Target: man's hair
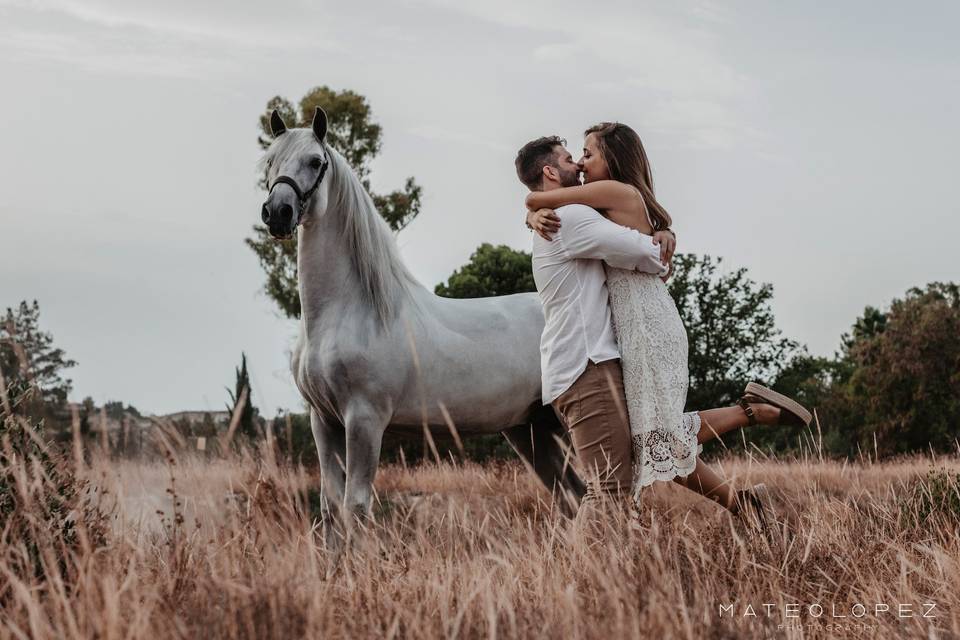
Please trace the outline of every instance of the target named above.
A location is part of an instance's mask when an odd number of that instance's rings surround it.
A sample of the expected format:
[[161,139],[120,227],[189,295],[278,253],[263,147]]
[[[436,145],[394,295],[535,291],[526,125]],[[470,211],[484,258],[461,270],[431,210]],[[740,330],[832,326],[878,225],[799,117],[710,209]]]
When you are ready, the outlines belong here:
[[550,165],[557,167],[556,158],[556,146],[566,146],[566,141],[557,135],[542,137],[527,143],[518,151],[515,163],[518,179],[532,191],[542,190],[542,173],[544,166]]

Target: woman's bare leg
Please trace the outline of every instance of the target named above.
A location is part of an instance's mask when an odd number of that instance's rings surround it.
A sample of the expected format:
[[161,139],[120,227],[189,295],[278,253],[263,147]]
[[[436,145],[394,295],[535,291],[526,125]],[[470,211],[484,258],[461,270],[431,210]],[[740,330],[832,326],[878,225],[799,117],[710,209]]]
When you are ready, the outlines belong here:
[[[725,508],[735,513],[739,512],[739,505],[736,499],[736,492],[731,483],[715,472],[698,458],[695,469],[688,476],[674,478],[675,482],[718,503]],[[701,426],[697,439],[700,444],[738,428],[748,426],[749,422],[745,412],[740,406],[734,406],[700,411]],[[751,404],[758,424],[775,424],[779,418],[779,409],[765,404]]]
[[[735,429],[748,426],[749,422],[746,414],[740,406],[717,408],[697,412],[701,420],[701,425],[697,440],[701,444]],[[766,404],[754,404],[749,404],[753,410],[758,423],[767,425],[776,424],[779,418],[780,412],[779,408]]]
[[685,477],[677,477],[673,480],[683,486],[710,499],[715,501],[725,508],[737,513],[736,493],[730,482],[725,479],[715,472],[701,460],[697,459],[695,470]]

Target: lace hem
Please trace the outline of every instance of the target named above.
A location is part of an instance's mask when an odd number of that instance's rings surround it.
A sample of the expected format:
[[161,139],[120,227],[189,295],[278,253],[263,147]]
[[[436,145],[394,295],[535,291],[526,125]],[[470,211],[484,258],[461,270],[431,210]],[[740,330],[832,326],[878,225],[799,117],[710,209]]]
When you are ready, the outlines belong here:
[[697,443],[697,437],[701,424],[700,415],[694,411],[682,414],[682,428],[675,431],[656,429],[634,435],[632,439],[634,450],[634,493],[658,481],[671,481],[676,477],[685,477],[694,471],[698,457],[702,452],[703,446]]

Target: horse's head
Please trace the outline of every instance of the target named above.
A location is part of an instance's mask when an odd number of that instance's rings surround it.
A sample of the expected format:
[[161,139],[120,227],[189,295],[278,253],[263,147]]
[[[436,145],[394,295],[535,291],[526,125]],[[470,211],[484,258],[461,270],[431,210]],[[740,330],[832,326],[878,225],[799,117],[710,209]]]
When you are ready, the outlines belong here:
[[309,204],[315,197],[325,203],[327,199],[327,189],[321,186],[330,161],[329,151],[324,144],[327,128],[327,116],[321,108],[317,107],[310,130],[302,128],[288,130],[282,118],[275,109],[272,114],[270,122],[272,132],[275,138],[264,158],[266,165],[269,194],[262,208],[262,219],[274,238],[289,238],[307,213],[316,208]]

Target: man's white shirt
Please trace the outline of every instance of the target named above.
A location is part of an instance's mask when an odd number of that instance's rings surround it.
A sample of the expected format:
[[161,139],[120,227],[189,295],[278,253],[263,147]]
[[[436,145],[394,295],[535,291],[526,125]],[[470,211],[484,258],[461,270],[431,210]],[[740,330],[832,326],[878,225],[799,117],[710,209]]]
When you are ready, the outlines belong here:
[[612,326],[603,261],[614,267],[665,275],[669,268],[660,262],[660,246],[653,244],[652,237],[612,222],[591,208],[579,203],[558,208],[556,212],[561,221],[561,227],[550,242],[534,233],[533,248],[533,275],[543,306],[545,325],[541,340],[541,364],[543,404],[549,404],[570,387],[586,368],[588,361],[598,363],[620,357]]

